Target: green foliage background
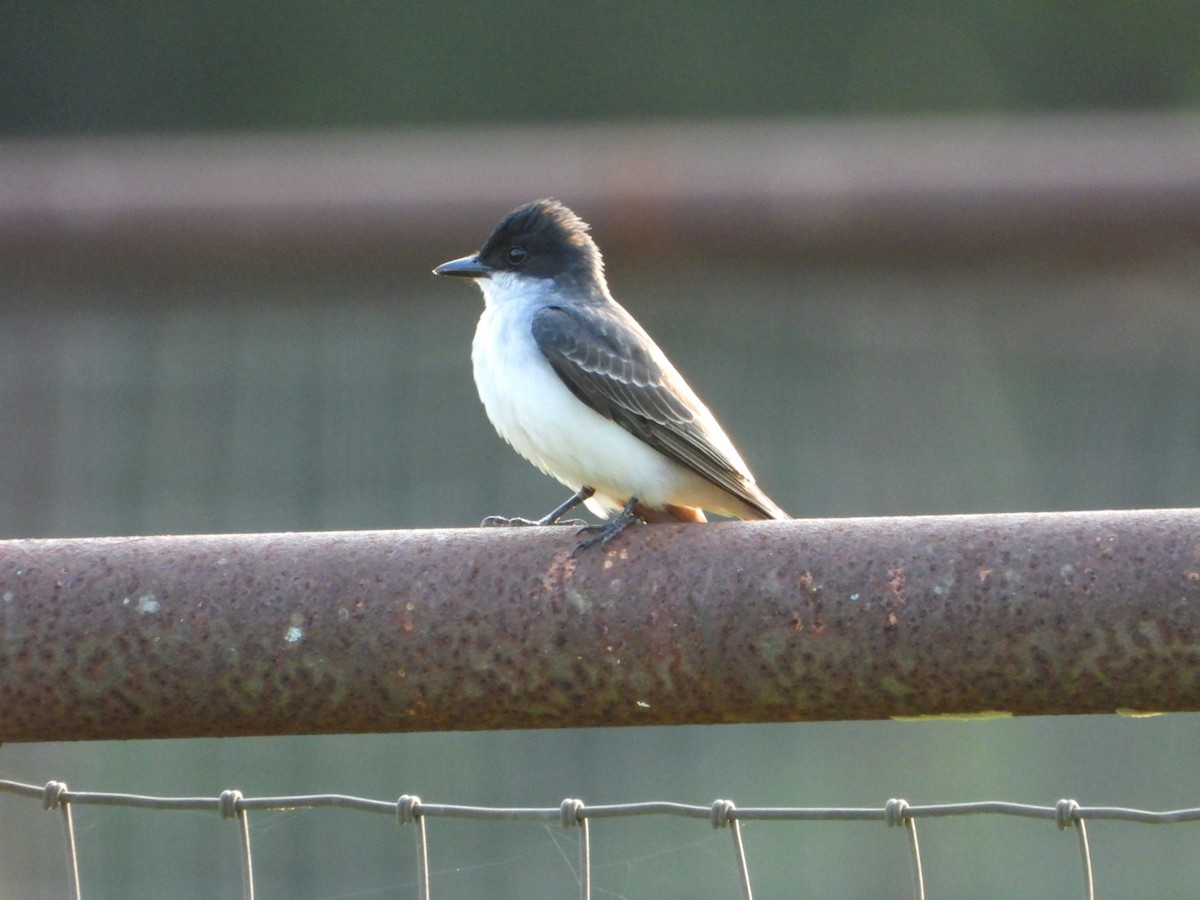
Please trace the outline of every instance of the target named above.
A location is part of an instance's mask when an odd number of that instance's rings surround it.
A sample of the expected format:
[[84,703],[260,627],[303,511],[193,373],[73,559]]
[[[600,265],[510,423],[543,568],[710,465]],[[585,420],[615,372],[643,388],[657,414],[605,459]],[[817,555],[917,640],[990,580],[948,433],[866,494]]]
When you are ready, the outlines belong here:
[[10,133],[388,127],[420,124],[604,119],[1155,108],[1193,106],[1200,100],[1200,8],[1189,0],[1061,2],[791,2],[490,2],[453,4],[441,2],[126,2],[14,3],[0,8],[0,127]]

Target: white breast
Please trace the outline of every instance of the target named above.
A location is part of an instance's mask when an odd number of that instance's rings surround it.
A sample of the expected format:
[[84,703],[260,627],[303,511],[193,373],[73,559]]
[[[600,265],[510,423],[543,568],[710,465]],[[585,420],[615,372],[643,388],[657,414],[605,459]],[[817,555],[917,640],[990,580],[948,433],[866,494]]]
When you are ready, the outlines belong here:
[[531,332],[532,314],[545,305],[550,282],[543,282],[543,290],[529,291],[530,279],[523,277],[520,292],[505,273],[480,281],[487,302],[475,333],[472,356],[475,382],[488,417],[500,435],[533,464],[574,491],[587,484],[597,491],[587,506],[600,515],[621,507],[633,495],[654,508],[668,503],[705,506],[719,513],[730,498],[700,477],[659,453],[576,398],[553,370],[534,342]]

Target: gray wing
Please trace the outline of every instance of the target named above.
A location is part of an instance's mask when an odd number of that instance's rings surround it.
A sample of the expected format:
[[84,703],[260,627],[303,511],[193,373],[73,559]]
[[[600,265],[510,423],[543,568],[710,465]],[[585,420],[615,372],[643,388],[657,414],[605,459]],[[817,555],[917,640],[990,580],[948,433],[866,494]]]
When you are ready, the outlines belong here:
[[771,518],[773,512],[763,505],[762,496],[740,464],[730,459],[714,443],[706,420],[712,418],[692,406],[699,403],[677,373],[658,364],[638,326],[614,311],[589,307],[544,307],[533,316],[532,337],[552,368],[576,397],[672,460],[678,462]]

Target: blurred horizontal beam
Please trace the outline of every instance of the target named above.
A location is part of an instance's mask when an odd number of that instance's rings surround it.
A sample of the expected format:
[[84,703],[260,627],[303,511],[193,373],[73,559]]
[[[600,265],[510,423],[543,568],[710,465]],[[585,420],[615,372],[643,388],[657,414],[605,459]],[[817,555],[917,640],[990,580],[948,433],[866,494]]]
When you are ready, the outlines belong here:
[[0,140],[0,255],[94,251],[173,254],[176,261],[274,251],[291,259],[362,256],[437,258],[478,244],[502,212],[529,199],[554,194],[598,226],[605,246],[655,262],[667,255],[779,256],[1033,253],[1102,256],[1163,250],[1200,241],[1200,121],[1193,115],[1146,114],[994,118],[567,125],[322,135],[159,136]]
[[863,719],[908,716],[1141,712],[1200,709],[1200,510],[829,520],[635,528],[609,545],[570,555],[576,540],[570,528],[0,541],[0,741],[30,741]]

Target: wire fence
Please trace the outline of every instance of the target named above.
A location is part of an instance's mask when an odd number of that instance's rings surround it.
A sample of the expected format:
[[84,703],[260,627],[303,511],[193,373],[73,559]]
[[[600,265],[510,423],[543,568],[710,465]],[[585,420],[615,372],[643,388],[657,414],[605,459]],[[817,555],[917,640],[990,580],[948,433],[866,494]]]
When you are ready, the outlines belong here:
[[486,807],[423,802],[418,796],[405,794],[394,802],[334,794],[247,798],[236,790],[227,790],[215,797],[164,797],[68,790],[66,783],[51,781],[43,786],[0,780],[0,792],[40,800],[44,810],[61,813],[70,898],[83,898],[72,813],[73,806],[112,806],[163,811],[212,811],[237,823],[243,896],[249,900],[254,897],[254,878],[248,813],[289,811],[304,808],[335,808],[392,816],[401,825],[414,825],[418,898],[429,900],[433,895],[429,865],[429,840],[425,820],[435,818],[535,822],[579,829],[579,857],[575,875],[580,899],[592,897],[590,821],[636,816],[671,816],[707,821],[713,829],[728,829],[732,839],[732,858],[743,900],[752,900],[751,873],[739,823],[753,821],[873,821],[904,829],[909,847],[913,897],[925,899],[925,881],[917,832],[917,819],[990,815],[1052,820],[1060,830],[1074,828],[1078,838],[1083,897],[1094,900],[1093,868],[1086,826],[1088,820],[1113,820],[1144,824],[1164,824],[1200,821],[1200,808],[1159,811],[1103,806],[1084,806],[1072,799],[1060,799],[1052,807],[993,801],[914,806],[903,799],[890,799],[881,807],[737,807],[732,801],[720,799],[707,806],[658,801],[590,806],[578,799],[565,798],[559,806],[538,808]]

